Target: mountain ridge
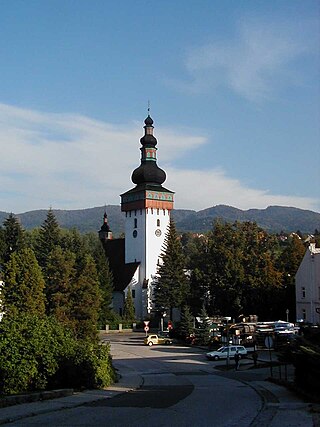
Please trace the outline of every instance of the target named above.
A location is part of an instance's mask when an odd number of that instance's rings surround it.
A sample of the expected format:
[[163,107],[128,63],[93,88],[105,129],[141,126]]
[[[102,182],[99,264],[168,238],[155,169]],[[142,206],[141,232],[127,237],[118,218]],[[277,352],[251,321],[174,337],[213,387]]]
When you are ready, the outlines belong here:
[[[243,221],[250,221],[255,222],[262,228],[270,232],[291,232],[299,230],[303,233],[313,233],[316,229],[320,230],[320,213],[293,207],[279,206],[269,206],[264,209],[259,209],[253,208],[245,210],[225,205],[217,205],[199,211],[184,209],[174,209],[172,215],[175,221],[177,228],[180,232],[205,232],[211,229],[214,220],[219,218],[228,222]],[[108,220],[111,228],[115,236],[124,232],[124,216],[119,205],[109,205],[104,206],[72,210],[53,209],[56,218],[62,228],[76,228],[82,233],[87,232],[98,231],[101,227],[105,210],[108,215]],[[18,217],[23,227],[28,230],[41,226],[46,217],[48,210],[40,209],[14,215]],[[8,217],[9,213],[0,211],[0,225]]]

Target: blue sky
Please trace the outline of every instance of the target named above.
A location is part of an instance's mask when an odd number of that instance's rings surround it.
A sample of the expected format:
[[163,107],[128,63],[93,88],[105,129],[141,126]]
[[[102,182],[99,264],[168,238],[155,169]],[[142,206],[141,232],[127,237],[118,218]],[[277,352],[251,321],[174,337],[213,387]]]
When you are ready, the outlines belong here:
[[104,0],[1,0],[0,9],[0,211],[19,213],[36,209],[74,209],[121,203],[118,195],[132,187],[131,171],[140,164],[140,140],[149,99],[158,143],[158,165],[167,171],[166,187],[176,192],[175,207],[199,210],[219,204],[226,204],[243,209],[264,208],[270,205],[293,206],[320,212],[320,123],[319,43],[320,37],[320,2],[311,0],[227,1],[203,0],[124,0],[120,2]]

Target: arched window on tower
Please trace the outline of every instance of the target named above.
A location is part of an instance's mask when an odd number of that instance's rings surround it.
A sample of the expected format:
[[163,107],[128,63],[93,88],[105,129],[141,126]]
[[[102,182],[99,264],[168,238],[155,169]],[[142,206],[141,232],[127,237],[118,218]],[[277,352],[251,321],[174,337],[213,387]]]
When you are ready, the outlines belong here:
[[160,227],[160,219],[157,219],[157,227]]
[[137,228],[137,218],[134,218],[134,228]]

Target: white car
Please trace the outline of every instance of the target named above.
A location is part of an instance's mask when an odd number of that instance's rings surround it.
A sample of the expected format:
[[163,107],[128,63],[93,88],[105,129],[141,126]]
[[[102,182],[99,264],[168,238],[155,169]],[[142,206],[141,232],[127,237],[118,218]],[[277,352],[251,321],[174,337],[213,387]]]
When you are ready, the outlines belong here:
[[227,359],[229,353],[229,358],[234,358],[234,357],[237,351],[239,354],[240,358],[243,358],[247,356],[247,351],[245,347],[243,346],[236,345],[232,346],[233,345],[229,346],[224,346],[215,351],[210,352],[206,354],[206,357],[210,360],[214,360]]

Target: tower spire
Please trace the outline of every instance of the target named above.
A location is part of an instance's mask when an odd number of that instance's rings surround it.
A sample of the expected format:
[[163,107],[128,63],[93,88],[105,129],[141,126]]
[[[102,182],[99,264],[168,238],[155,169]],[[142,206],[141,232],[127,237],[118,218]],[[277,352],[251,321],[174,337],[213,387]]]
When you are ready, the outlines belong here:
[[108,219],[106,209],[106,205],[105,208],[103,219],[103,223],[99,232],[99,238],[102,242],[107,240],[111,240],[112,238],[112,232],[110,228],[108,223]]

